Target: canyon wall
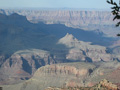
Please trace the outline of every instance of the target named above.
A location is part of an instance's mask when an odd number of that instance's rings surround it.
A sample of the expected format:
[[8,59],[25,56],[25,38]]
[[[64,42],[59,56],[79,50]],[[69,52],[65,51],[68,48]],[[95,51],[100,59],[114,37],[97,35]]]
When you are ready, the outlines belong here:
[[108,36],[114,36],[114,38],[119,31],[119,28],[116,28],[115,25],[117,21],[114,21],[113,23],[113,16],[110,11],[97,11],[93,10],[89,11],[81,10],[0,10],[0,13],[5,13],[3,14],[9,15],[13,13],[17,13],[21,15],[27,16],[27,19],[32,22],[34,23],[43,22],[47,24],[63,24],[69,27],[78,28],[86,30],[99,30],[104,33]]

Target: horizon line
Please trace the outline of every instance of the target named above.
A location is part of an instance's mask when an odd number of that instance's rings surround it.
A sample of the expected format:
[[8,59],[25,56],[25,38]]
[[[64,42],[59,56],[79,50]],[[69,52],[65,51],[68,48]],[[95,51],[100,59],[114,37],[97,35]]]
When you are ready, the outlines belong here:
[[10,7],[0,7],[0,9],[6,9],[10,10],[10,9],[14,10],[21,9],[26,9],[30,10],[28,9],[35,10],[42,10],[40,9],[45,10],[87,10],[85,11],[89,10],[87,11],[92,10],[106,11],[110,11],[110,8],[69,8],[65,7],[61,8],[56,8],[42,7],[15,7],[17,8],[13,7],[8,8]]

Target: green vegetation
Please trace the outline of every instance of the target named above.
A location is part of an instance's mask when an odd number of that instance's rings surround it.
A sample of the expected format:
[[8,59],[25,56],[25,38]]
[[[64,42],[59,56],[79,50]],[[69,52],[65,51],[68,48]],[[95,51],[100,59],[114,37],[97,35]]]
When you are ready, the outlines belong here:
[[[120,10],[120,7],[117,3],[112,0],[109,1],[110,0],[107,0],[107,4],[108,3],[114,6],[110,8],[112,9],[112,14],[116,16],[113,18],[113,20],[120,19],[120,12],[119,14]],[[120,21],[116,24],[117,28],[120,24]]]
[[[107,0],[107,4],[108,3],[112,5],[114,6],[110,8],[113,10],[111,11],[114,16],[113,21],[115,20],[119,20],[120,18],[120,5],[117,4],[117,3],[112,0],[109,1],[110,0]],[[118,21],[118,24],[117,22],[116,27],[120,26],[120,21]],[[120,34],[117,34],[117,36],[120,36]],[[118,3],[120,4],[120,2]]]
[[[110,0],[107,0],[107,4],[108,3],[112,5],[114,6],[110,8],[113,10],[111,11],[114,16],[113,21],[115,20],[119,20],[120,18],[120,5],[117,4],[117,3],[112,0],[109,1]],[[118,21],[118,24],[117,22],[116,27],[120,26],[120,21]],[[118,36],[120,36],[119,32],[117,35]],[[118,3],[120,4],[120,2]]]

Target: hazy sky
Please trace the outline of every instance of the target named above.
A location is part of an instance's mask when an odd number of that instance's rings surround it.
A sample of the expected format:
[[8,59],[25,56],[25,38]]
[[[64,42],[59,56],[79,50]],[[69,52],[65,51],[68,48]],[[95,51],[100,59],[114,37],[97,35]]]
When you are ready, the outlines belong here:
[[[106,2],[106,0],[0,0],[0,8],[12,8],[16,7],[20,8],[29,7],[40,8],[38,7],[43,8],[90,8],[101,9],[105,9],[103,8],[107,9],[110,8],[110,4],[109,6]],[[120,1],[118,0],[113,0],[116,1]]]

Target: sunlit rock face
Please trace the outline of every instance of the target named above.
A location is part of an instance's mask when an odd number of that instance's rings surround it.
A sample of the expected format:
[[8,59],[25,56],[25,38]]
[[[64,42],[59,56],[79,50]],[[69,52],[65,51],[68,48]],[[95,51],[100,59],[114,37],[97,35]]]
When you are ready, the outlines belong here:
[[50,65],[52,66],[47,66],[39,69],[34,76],[38,76],[39,78],[39,75],[43,74],[41,75],[48,75],[46,74],[53,75],[68,75],[79,76],[83,76],[89,74],[89,70],[87,69],[81,68],[83,69],[78,69],[72,66],[68,66],[56,65]]
[[[83,80],[90,75],[93,71],[93,70],[96,66],[92,64],[82,63],[83,62],[79,63],[80,62],[76,63],[63,63],[59,64],[47,65],[38,69],[35,73],[31,79],[32,80],[38,80],[39,82],[39,83],[43,84],[41,83],[46,83],[41,87],[51,86],[49,85],[56,86],[60,86],[64,85],[67,86],[71,86],[69,85],[75,86],[79,85],[80,86],[84,86]],[[52,79],[52,83],[51,81]],[[44,80],[45,79],[47,80]]]
[[101,61],[101,60],[105,61],[109,61],[113,60],[112,56],[108,53],[106,51],[106,47],[97,45],[91,45],[91,44],[90,42],[86,42],[80,41],[77,39],[71,34],[69,34],[67,33],[64,37],[59,40],[58,44],[63,44],[67,46],[69,48],[70,48],[69,52],[66,56],[66,59],[75,60],[81,60],[83,61],[88,60],[90,62]]

